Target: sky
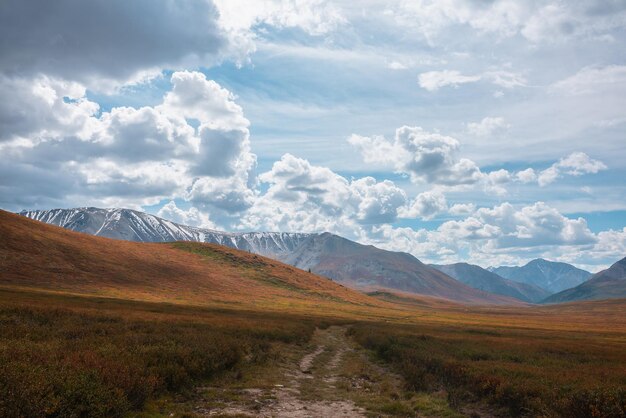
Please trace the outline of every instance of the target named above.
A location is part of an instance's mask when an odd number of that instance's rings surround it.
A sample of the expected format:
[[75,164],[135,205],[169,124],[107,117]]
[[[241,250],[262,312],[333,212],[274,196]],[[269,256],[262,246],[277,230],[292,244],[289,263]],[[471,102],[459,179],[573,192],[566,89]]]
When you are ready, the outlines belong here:
[[519,265],[538,257],[570,263],[595,272],[626,256],[626,1],[403,0],[375,1],[273,0],[135,0],[54,1],[8,0],[0,3],[0,208],[12,211],[92,206],[134,208],[185,224],[230,231],[330,232],[382,248],[410,253],[427,263],[469,262],[483,266]]

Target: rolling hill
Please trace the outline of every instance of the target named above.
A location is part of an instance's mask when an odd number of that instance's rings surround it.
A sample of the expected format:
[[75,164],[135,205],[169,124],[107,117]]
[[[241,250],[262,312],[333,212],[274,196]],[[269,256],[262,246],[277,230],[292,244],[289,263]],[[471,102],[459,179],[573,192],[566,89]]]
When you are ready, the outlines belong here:
[[328,277],[347,286],[369,290],[383,288],[448,299],[464,303],[483,304],[517,304],[518,300],[506,296],[496,295],[474,289],[424,264],[409,254],[382,250],[372,246],[363,245],[329,233],[316,234],[264,232],[231,233],[185,226],[146,213],[125,209],[78,208],[74,209],[58,209],[43,211],[26,211],[19,213],[26,217],[88,234],[133,241],[150,242],[190,241],[215,243],[266,256],[305,270],[311,269],[314,273]]
[[569,264],[560,262],[554,262],[542,259],[535,259],[523,266],[517,267],[510,267],[506,266],[491,268],[489,270],[504,278],[523,283],[534,285],[544,289],[552,293],[556,293],[577,286],[590,278],[592,273],[575,267]]
[[550,295],[550,292],[536,286],[524,283],[517,282],[503,278],[496,274],[484,269],[479,266],[466,263],[457,263],[448,265],[432,265],[430,266],[474,288],[496,294],[513,297],[520,300],[533,303],[541,301]]
[[[411,389],[409,401],[423,404],[425,396],[437,396],[435,414],[440,417],[442,382],[454,380],[449,387],[458,390],[457,384],[482,406],[505,402],[494,412],[504,416],[544,413],[553,404],[556,417],[571,398],[574,412],[585,411],[614,411],[623,405],[621,393],[624,358],[623,344],[625,299],[538,306],[467,306],[414,294],[378,290],[365,295],[318,276],[268,258],[214,244],[190,242],[160,243],[137,243],[82,234],[0,211],[0,337],[2,349],[0,385],[17,395],[0,404],[12,408],[1,416],[42,416],[63,406],[61,415],[68,415],[67,399],[76,415],[85,415],[85,405],[93,406],[102,416],[125,416],[131,405],[138,411],[149,401],[146,415],[154,414],[153,401],[168,414],[198,410],[198,397],[210,408],[232,393],[241,400],[241,387],[265,387],[270,397],[296,374],[305,375],[310,386],[343,369],[355,369],[355,380],[368,376],[368,384],[387,370],[398,370]],[[330,235],[320,244],[324,251],[340,250],[348,254],[371,256],[374,266],[410,272],[417,262],[397,252],[388,257],[374,247],[358,248],[358,244]],[[418,399],[412,392],[424,377],[434,382],[435,395],[420,391]],[[375,352],[380,360],[373,369],[361,367],[359,345],[365,349],[362,359]],[[178,406],[192,389],[194,394],[188,408],[171,410],[163,394]],[[302,363],[319,357],[322,366],[303,374]],[[320,344],[318,328],[337,332]],[[606,274],[611,278],[621,276],[625,270],[623,263]],[[36,412],[23,414],[22,407],[36,399]],[[348,362],[331,366],[342,350]],[[119,413],[110,413],[112,405],[123,405]],[[327,392],[337,400],[337,386]],[[119,404],[120,397],[139,401]],[[610,413],[594,414],[600,416],[620,416]],[[369,400],[373,392],[363,394]]]
[[187,242],[165,243],[141,243],[103,238],[75,232],[0,210],[0,285],[5,287],[39,289],[55,292],[148,301],[182,302],[193,305],[210,305],[249,308],[289,309],[297,305],[301,310],[312,309],[323,311],[360,310],[387,306],[383,302],[342,286],[330,280],[261,256],[214,244]]
[[591,279],[573,288],[565,290],[551,296],[544,300],[544,303],[558,303],[574,301],[607,299],[620,298],[626,298],[626,258],[617,262],[607,269],[593,275]]

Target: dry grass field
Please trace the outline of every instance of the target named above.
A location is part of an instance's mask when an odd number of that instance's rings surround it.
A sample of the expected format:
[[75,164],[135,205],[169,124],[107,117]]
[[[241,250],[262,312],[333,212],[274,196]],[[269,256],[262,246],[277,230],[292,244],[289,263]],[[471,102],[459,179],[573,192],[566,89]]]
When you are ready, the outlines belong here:
[[[364,347],[374,351],[378,357],[393,365],[404,377],[408,386],[415,391],[435,391],[445,387],[450,404],[458,406],[467,403],[486,402],[505,416],[622,417],[626,412],[626,339],[623,332],[615,332],[609,323],[601,327],[577,330],[523,326],[521,320],[514,326],[507,325],[507,316],[501,316],[501,325],[467,325],[461,316],[458,323],[395,325],[362,322],[351,327],[351,336]],[[611,305],[624,311],[624,303]]]
[[260,256],[212,244],[191,243],[145,244],[103,238],[82,234],[34,221],[18,215],[0,211],[0,255],[2,263],[1,285],[28,288],[46,289],[57,292],[149,301],[162,301],[195,305],[290,310],[296,304],[299,309],[333,313],[337,309],[359,313],[371,305],[384,306],[381,302],[355,291],[350,290],[327,279]]
[[[357,363],[355,348],[343,349],[338,339],[332,349],[346,354],[333,367],[353,374],[348,380],[367,381],[378,367],[388,367],[402,376],[402,389],[390,391],[387,384],[369,382],[372,393],[353,397],[370,413],[391,416],[436,416],[445,410],[448,415],[578,417],[624,417],[626,413],[626,299],[545,306],[499,306],[469,307],[444,300],[389,292],[358,293],[325,279],[259,256],[212,245],[189,243],[145,244],[116,241],[79,234],[0,212],[0,394],[0,417],[124,416],[141,411],[158,399],[190,396],[196,386],[226,385],[245,381],[252,370],[268,379],[278,359],[297,357],[316,337],[314,331],[334,324],[345,327],[350,344],[361,345],[379,366]],[[383,409],[370,400],[386,398]],[[333,390],[319,390],[319,396],[332,396]]]
[[222,311],[165,304],[82,297],[43,293],[1,290],[0,295],[0,412],[1,417],[105,417],[122,416],[130,411],[142,409],[148,399],[174,393],[183,393],[202,381],[209,380],[226,371],[239,371],[246,366],[264,362],[282,345],[303,343],[309,339],[316,327],[324,325],[322,321],[300,317],[239,311]]

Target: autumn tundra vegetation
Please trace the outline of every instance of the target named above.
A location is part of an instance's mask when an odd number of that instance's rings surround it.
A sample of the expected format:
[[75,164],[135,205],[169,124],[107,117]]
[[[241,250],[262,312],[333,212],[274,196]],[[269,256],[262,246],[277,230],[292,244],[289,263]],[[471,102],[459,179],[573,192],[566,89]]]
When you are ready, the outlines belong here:
[[[421,404],[405,402],[417,395],[444,399],[451,416],[626,417],[626,300],[620,299],[545,306],[467,306],[440,299],[384,291],[360,293],[321,277],[257,255],[213,245],[194,243],[141,244],[82,235],[0,211],[0,417],[168,416],[169,405],[193,399],[197,387],[221,387],[270,376],[277,365],[309,346],[317,330],[339,325],[346,330],[346,337],[378,366],[402,377],[402,390],[391,392],[384,411],[371,414],[394,416],[441,416]],[[366,381],[368,375],[360,370],[360,379]]]

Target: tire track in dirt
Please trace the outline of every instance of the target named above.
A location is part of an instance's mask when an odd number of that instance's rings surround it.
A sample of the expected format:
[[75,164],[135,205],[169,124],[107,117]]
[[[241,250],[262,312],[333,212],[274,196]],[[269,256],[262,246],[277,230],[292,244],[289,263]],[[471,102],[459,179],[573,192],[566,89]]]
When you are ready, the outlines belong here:
[[369,416],[384,417],[461,418],[471,416],[490,417],[494,416],[482,406],[453,410],[448,403],[446,392],[442,390],[431,393],[406,391],[403,378],[388,369],[386,365],[378,362],[365,350],[347,336],[348,326],[333,326],[323,330],[316,330],[307,350],[295,347],[269,369],[263,369],[250,380],[245,380],[238,384],[200,388],[198,398],[187,410],[195,417],[228,417],[327,418],[334,417],[357,418]]
[[[325,394],[332,392],[334,388],[333,384],[337,377],[333,374],[340,365],[348,344],[345,327],[331,327],[325,330],[317,330],[312,341],[318,346],[315,350],[304,355],[297,364],[293,365],[285,371],[283,383],[275,386],[268,395],[263,389],[247,389],[240,392],[255,399],[232,404],[225,407],[208,410],[195,409],[200,416],[244,416],[285,418],[290,417],[296,418],[313,417],[335,417],[356,418],[365,417],[365,410],[359,407],[351,400],[343,399],[339,400],[326,398]],[[312,393],[303,388],[303,384],[307,380],[307,386],[313,385],[316,390]],[[323,377],[331,375],[331,379]]]
[[300,362],[299,366],[301,371],[304,373],[310,373],[310,369],[314,360],[318,356],[323,352],[324,352],[325,348],[324,346],[319,346],[315,351],[304,356]]

